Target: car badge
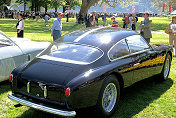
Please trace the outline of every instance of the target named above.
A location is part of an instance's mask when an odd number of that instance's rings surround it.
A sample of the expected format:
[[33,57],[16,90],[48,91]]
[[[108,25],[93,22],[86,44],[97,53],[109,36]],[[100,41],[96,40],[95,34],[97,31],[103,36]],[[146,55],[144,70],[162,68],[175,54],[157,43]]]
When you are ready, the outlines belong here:
[[44,90],[45,84],[40,82],[38,82],[39,85],[42,90]]

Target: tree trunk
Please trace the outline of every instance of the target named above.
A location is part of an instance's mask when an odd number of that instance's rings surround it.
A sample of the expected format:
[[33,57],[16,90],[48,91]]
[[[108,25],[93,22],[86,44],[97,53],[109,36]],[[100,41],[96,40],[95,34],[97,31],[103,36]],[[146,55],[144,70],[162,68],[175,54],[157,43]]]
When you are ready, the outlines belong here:
[[47,3],[45,6],[45,12],[46,14],[48,9],[47,8]]
[[24,13],[26,8],[26,3],[24,1]]
[[89,10],[91,6],[96,5],[94,4],[99,3],[97,2],[101,0],[82,0],[82,3],[81,8],[79,14],[83,14],[81,15],[85,14],[84,15],[88,13],[88,9]]
[[65,5],[64,7],[63,5],[63,13],[65,13],[66,9]]
[[32,1],[31,11],[35,10],[34,9],[34,2]]
[[55,7],[55,12],[57,12],[57,7]]
[[37,3],[35,3],[35,14],[37,11]]

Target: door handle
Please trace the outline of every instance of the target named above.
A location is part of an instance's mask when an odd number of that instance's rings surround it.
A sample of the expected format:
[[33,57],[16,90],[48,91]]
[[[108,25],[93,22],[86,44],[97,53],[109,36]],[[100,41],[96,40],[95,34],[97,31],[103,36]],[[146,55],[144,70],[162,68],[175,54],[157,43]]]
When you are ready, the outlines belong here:
[[32,60],[31,59],[31,55],[29,53],[27,56],[28,61]]

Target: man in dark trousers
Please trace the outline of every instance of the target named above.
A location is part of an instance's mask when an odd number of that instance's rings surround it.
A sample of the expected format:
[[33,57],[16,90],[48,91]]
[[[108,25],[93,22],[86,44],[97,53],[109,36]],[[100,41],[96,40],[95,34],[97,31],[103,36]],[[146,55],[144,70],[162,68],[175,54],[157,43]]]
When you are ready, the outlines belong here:
[[141,32],[141,36],[143,36],[145,40],[149,43],[150,43],[150,38],[152,38],[151,28],[150,30],[152,20],[150,19],[149,18],[149,13],[144,13],[144,19],[141,21],[140,26],[141,31],[139,32]]
[[61,20],[64,14],[60,12],[58,14],[57,20],[56,18],[53,22],[53,25],[51,31],[51,36],[53,36],[53,41],[57,40],[60,36],[61,37],[62,24]]

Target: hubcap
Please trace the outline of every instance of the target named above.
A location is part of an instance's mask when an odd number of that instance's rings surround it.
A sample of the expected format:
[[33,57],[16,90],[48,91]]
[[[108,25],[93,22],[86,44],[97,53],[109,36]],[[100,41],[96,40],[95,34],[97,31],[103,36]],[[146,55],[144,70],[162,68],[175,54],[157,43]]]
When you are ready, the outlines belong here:
[[107,112],[111,112],[114,107],[116,103],[117,96],[117,92],[116,85],[112,83],[109,83],[106,87],[104,91],[102,101],[102,105],[103,109]]
[[168,58],[165,63],[164,72],[164,78],[166,79],[169,73],[170,63],[169,65],[170,60]]

